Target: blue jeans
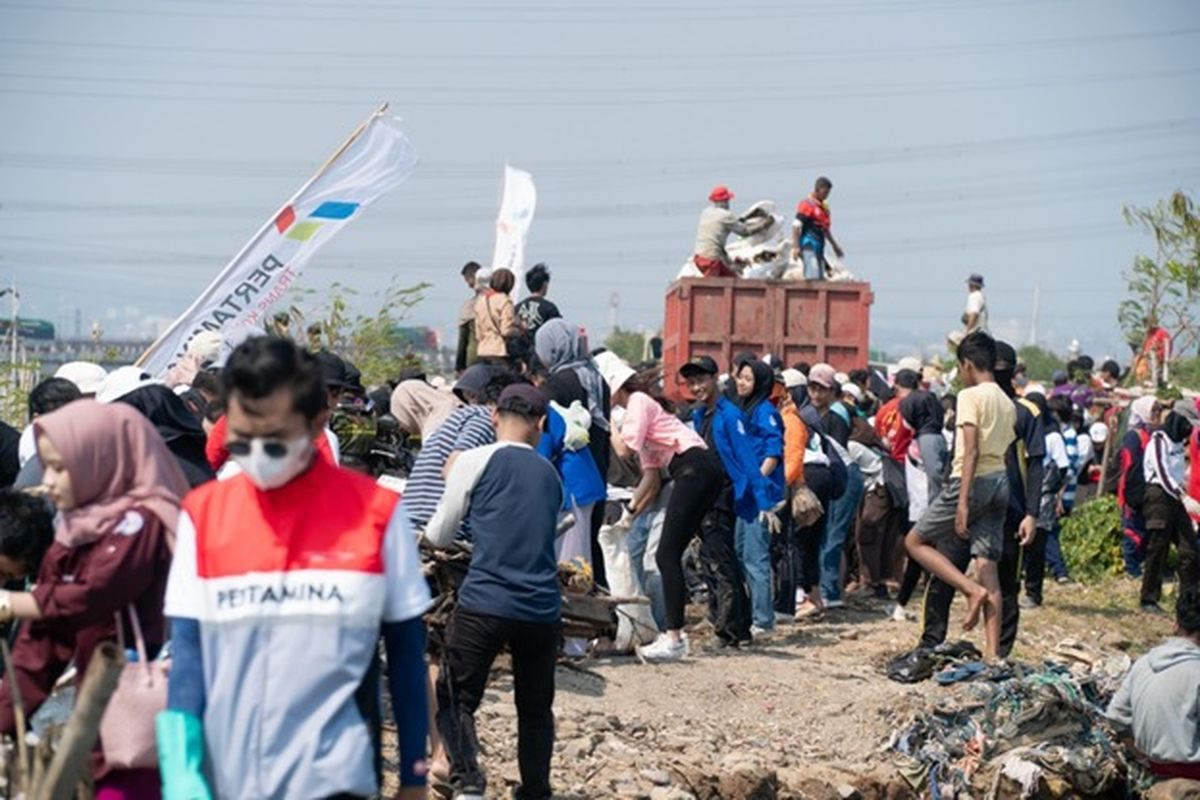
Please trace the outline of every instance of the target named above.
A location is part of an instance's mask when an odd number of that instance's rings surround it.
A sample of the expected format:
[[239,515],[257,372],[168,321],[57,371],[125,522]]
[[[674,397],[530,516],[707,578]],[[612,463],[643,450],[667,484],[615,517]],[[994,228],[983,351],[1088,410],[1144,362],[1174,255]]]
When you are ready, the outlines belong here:
[[735,549],[745,577],[751,600],[752,621],[755,626],[768,630],[774,627],[775,619],[772,570],[770,547],[770,533],[766,525],[759,520],[748,522],[739,518],[735,527]]
[[842,496],[833,502],[828,515],[828,522],[821,552],[821,594],[825,602],[842,599],[841,566],[844,547],[851,528],[855,521],[864,492],[864,483],[858,466],[852,463],[846,465],[847,477],[846,487]]
[[1056,579],[1069,577],[1068,570],[1061,550],[1060,535],[1060,526],[1057,521],[1053,528],[1047,533],[1045,557],[1047,567]]
[[655,559],[666,513],[666,508],[671,492],[671,484],[667,482],[654,504],[645,512],[636,518],[626,538],[633,571],[645,595],[650,601],[651,613],[660,630],[666,630],[666,607],[661,576]]
[[804,267],[803,272],[805,280],[819,280],[824,278],[824,264],[823,253],[815,250],[809,245],[805,247],[802,243],[801,256]]

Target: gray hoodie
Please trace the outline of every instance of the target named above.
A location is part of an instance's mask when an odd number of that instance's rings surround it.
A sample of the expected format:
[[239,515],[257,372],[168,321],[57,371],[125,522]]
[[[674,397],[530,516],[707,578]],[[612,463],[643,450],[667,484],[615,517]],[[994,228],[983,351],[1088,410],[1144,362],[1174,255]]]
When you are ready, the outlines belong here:
[[1136,662],[1107,708],[1106,716],[1120,726],[1131,729],[1138,749],[1152,760],[1165,763],[1200,763],[1200,646],[1190,639],[1174,637],[1169,639]]

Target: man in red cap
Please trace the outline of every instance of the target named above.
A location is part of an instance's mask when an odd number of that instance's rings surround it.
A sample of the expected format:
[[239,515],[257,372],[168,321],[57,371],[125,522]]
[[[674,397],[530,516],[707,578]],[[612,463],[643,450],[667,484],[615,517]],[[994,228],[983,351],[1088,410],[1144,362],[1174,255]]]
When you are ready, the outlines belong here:
[[749,232],[746,225],[729,210],[729,203],[735,196],[725,185],[719,185],[713,189],[709,196],[712,205],[701,213],[693,260],[696,266],[705,277],[737,277],[731,266],[724,246],[728,236],[731,232],[744,236]]

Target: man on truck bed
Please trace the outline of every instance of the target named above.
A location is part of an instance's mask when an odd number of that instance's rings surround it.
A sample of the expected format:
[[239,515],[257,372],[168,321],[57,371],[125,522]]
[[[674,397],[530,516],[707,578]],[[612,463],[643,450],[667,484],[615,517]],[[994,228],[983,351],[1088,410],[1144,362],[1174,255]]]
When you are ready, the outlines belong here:
[[839,258],[843,256],[843,252],[831,233],[831,214],[826,201],[833,186],[829,178],[822,176],[816,180],[813,192],[798,204],[796,218],[793,224],[793,253],[804,263],[804,279],[817,280],[824,278],[824,249],[826,239],[833,246],[833,250]]
[[749,232],[746,225],[729,210],[729,203],[735,196],[725,185],[719,185],[713,189],[709,196],[712,205],[702,212],[700,219],[693,259],[695,265],[705,277],[734,277],[738,275],[731,269],[729,259],[725,249],[725,242],[731,232],[744,236]]

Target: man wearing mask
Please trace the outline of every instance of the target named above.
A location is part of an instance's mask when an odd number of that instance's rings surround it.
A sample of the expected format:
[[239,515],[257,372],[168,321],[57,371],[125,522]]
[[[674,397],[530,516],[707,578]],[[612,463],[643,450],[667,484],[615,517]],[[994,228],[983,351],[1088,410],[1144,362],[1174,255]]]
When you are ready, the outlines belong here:
[[401,798],[425,798],[425,752],[428,723],[423,615],[430,598],[416,550],[415,536],[398,507],[400,498],[365,477],[341,469],[317,455],[312,441],[323,429],[329,412],[319,362],[289,341],[274,336],[251,339],[232,353],[221,379],[228,412],[228,448],[242,473],[225,481],[208,483],[185,498],[166,593],[166,613],[171,620],[173,666],[169,680],[168,709],[158,717],[159,759],[166,800],[217,797],[367,797],[379,790],[373,757],[380,732],[363,720],[380,692],[372,669],[381,631],[388,655],[389,681],[399,737]]
[[[1019,599],[1021,547],[1032,545],[1036,532],[1044,473],[1045,441],[1044,422],[1036,405],[1016,396],[1012,377],[1018,361],[1015,350],[1008,342],[996,341],[996,364],[993,374],[995,381],[1014,403],[1016,438],[1006,453],[1005,466],[1009,484],[1009,503],[1004,528],[1002,555],[998,565],[1001,601],[1000,657],[1007,657],[1015,643],[1020,617]],[[945,641],[954,589],[939,579],[932,578],[927,587],[920,647],[932,648]],[[941,552],[962,570],[970,561],[969,543],[955,536],[945,538]]]

